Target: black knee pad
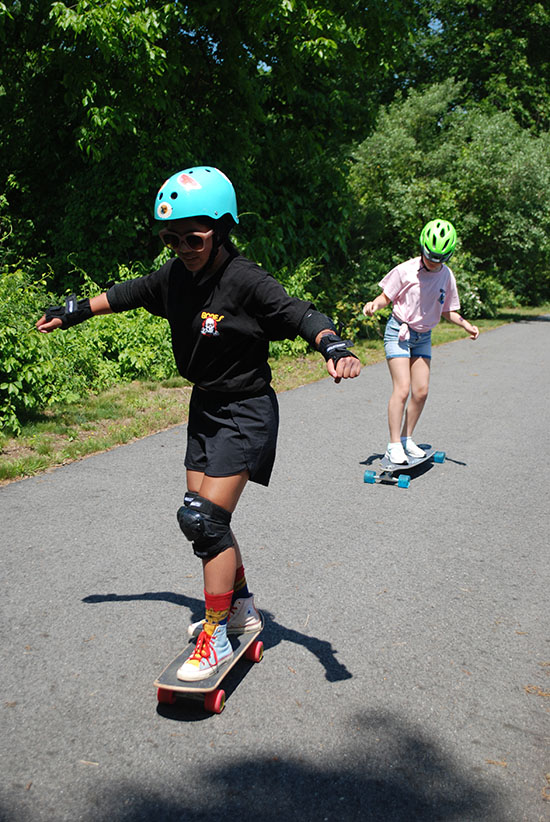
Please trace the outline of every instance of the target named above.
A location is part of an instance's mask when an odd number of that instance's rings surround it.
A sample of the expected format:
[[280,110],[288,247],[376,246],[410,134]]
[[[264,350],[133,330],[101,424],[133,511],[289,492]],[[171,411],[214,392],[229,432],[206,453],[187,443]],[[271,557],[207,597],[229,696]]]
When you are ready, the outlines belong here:
[[184,505],[180,507],[177,513],[178,522],[182,531],[189,541],[193,541],[193,550],[196,556],[205,559],[215,556],[233,545],[234,539],[230,528],[231,516],[230,512],[206,499],[195,492],[186,492],[184,499]]

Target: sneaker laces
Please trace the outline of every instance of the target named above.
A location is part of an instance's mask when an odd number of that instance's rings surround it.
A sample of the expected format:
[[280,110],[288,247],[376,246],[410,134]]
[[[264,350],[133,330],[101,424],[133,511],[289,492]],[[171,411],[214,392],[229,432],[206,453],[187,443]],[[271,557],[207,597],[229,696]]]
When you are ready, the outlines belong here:
[[216,651],[212,644],[212,635],[208,634],[206,631],[202,630],[197,639],[194,652],[189,658],[188,662],[196,661],[200,662],[202,658],[209,658],[211,653],[213,653],[215,662],[217,665],[218,659]]

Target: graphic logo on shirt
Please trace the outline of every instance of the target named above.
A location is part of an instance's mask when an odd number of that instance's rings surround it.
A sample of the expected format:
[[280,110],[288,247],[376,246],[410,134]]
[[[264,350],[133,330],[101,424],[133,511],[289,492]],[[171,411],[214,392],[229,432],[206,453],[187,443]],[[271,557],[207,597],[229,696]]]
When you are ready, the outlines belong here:
[[218,324],[225,316],[214,313],[202,312],[201,314],[202,324],[200,333],[203,335],[212,337],[219,336]]
[[444,304],[446,293],[445,289],[441,288],[440,289],[440,296],[438,302],[442,305]]

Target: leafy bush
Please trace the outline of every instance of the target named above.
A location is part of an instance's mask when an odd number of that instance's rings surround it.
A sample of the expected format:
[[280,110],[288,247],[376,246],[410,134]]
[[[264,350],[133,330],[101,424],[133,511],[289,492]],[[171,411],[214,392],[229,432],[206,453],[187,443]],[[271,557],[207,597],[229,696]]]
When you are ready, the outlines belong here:
[[[53,403],[75,401],[90,391],[97,392],[118,382],[136,379],[163,379],[174,375],[175,370],[167,322],[142,311],[98,317],[64,332],[43,335],[36,332],[35,324],[47,305],[62,302],[63,298],[48,293],[45,277],[35,281],[27,268],[6,265],[0,272],[0,344],[2,352],[0,363],[0,425],[7,431],[17,434],[21,429],[21,421],[27,416],[40,411]],[[86,293],[99,293],[99,288],[86,278]],[[132,275],[129,269],[119,269],[119,280]]]
[[0,349],[2,353],[0,364],[0,424],[4,429],[17,433],[20,429],[19,416],[46,406],[56,395],[61,388],[58,384],[59,375],[55,367],[49,344],[43,345],[33,326],[48,300],[44,279],[34,282],[27,271],[17,268],[3,270],[1,274],[0,325]]
[[[312,293],[314,280],[318,272],[318,267],[313,260],[307,259],[295,269],[283,268],[277,273],[276,277],[290,295],[299,299],[313,301]],[[308,352],[309,346],[303,338],[298,337],[294,340],[274,341],[270,343],[270,356],[276,359],[287,355],[302,356]]]

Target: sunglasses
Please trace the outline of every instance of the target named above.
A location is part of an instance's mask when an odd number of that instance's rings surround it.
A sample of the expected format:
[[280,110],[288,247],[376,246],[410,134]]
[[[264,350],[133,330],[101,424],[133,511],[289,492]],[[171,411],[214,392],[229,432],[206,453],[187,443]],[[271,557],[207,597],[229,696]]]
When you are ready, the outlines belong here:
[[159,233],[160,238],[165,245],[175,252],[182,250],[190,250],[195,252],[199,252],[204,250],[207,239],[215,233],[213,229],[203,232],[195,231],[180,235],[167,229],[163,229]]

